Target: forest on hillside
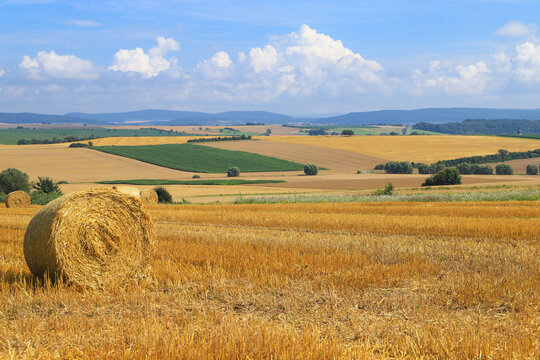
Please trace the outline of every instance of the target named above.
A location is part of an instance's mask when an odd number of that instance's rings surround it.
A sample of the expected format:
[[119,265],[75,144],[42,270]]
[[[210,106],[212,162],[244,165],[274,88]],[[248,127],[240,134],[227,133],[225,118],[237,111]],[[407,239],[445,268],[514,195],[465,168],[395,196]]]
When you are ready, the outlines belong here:
[[461,122],[454,122],[435,124],[434,123],[420,122],[413,126],[414,129],[431,131],[435,132],[460,135],[481,134],[491,135],[512,134],[540,134],[540,120],[526,120],[504,119],[491,120],[481,119],[468,119]]

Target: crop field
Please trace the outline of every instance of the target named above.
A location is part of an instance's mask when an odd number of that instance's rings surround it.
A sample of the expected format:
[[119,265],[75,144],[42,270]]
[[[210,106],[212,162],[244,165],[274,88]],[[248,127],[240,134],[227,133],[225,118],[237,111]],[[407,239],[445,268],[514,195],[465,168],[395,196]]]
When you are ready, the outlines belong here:
[[145,129],[128,129],[124,128],[112,129],[95,127],[83,128],[34,128],[30,125],[23,128],[6,128],[0,129],[0,144],[11,145],[16,145],[18,140],[23,139],[52,140],[53,138],[62,139],[66,137],[73,136],[80,138],[87,138],[94,137],[98,138],[105,137],[167,137],[174,136],[178,137],[179,133],[159,130]]
[[105,146],[93,147],[95,150],[134,159],[145,162],[174,169],[186,171],[209,173],[213,173],[226,172],[229,167],[234,166],[239,167],[241,172],[270,171],[286,171],[303,170],[303,165],[289,161],[247,152],[225,150],[204,146],[188,144],[167,144],[165,145],[141,146]]
[[152,277],[146,281],[111,291],[83,290],[63,284],[42,283],[30,275],[22,253],[22,242],[27,224],[40,207],[10,209],[0,206],[0,358],[174,358],[197,359],[223,358],[354,359],[415,358],[464,359],[537,359],[540,355],[540,205],[537,201],[511,202],[318,204],[153,206],[148,209],[156,221],[158,238],[152,257]]
[[266,140],[289,144],[311,145],[343,150],[394,161],[409,161],[431,163],[437,161],[457,158],[466,156],[495,154],[500,149],[505,149],[509,151],[526,151],[540,148],[540,142],[535,139],[521,139],[504,137],[484,136],[463,136],[441,135],[431,135],[429,136],[354,136],[350,137],[332,136],[283,136],[267,137]]

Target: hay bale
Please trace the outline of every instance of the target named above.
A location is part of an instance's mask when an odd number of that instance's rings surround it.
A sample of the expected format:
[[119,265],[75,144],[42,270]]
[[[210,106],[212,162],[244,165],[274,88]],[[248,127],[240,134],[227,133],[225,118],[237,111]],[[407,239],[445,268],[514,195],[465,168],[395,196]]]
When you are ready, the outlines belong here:
[[5,204],[7,208],[17,208],[26,207],[30,206],[31,202],[31,199],[29,195],[24,191],[16,191],[9,193],[5,201]]
[[112,189],[116,190],[122,193],[133,196],[140,199],[140,191],[138,188],[126,186],[113,186]]
[[26,261],[32,273],[37,276],[42,276],[47,273],[51,278],[60,277],[68,282],[88,287],[97,288],[107,285],[121,284],[131,279],[137,279],[145,274],[155,234],[154,224],[151,218],[145,211],[140,200],[115,190],[98,188],[63,196],[51,202],[39,211],[30,222],[26,231],[24,242],[24,253]]
[[140,192],[140,197],[141,201],[145,204],[152,205],[158,204],[158,197],[157,193],[153,190],[152,189],[148,189]]

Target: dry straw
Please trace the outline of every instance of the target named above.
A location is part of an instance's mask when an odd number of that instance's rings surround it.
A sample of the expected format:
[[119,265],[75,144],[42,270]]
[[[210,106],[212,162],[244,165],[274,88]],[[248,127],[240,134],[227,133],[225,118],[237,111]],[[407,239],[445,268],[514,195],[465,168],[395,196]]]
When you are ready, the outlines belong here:
[[24,191],[15,191],[10,193],[9,193],[6,199],[5,204],[7,208],[13,208],[28,207],[31,203],[31,199],[29,195]]
[[94,288],[125,283],[129,280],[135,280],[145,275],[155,234],[154,224],[151,218],[145,211],[140,200],[120,192],[109,189],[99,188],[67,195],[53,201],[40,210],[29,224],[24,238],[24,255],[31,272],[37,276],[47,274],[51,277],[63,278],[67,282]]
[[113,186],[112,189],[116,190],[122,193],[133,196],[137,198],[140,198],[140,191],[138,188],[125,186]]
[[153,190],[152,189],[148,189],[140,192],[140,196],[141,200],[144,204],[153,205],[158,204],[158,197],[157,193]]

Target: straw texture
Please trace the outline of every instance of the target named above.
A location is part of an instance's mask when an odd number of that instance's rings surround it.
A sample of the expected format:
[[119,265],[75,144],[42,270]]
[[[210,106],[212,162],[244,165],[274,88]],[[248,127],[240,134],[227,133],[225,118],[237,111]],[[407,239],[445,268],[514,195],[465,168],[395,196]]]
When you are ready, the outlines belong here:
[[15,191],[10,193],[9,193],[5,201],[5,204],[7,208],[13,208],[28,207],[31,203],[31,199],[29,195],[24,191]]
[[148,189],[140,192],[140,196],[141,200],[144,204],[153,205],[158,204],[158,197],[157,193],[153,190],[152,189]]
[[51,202],[38,212],[28,225],[24,241],[24,255],[31,272],[37,276],[42,276],[47,273],[52,277],[60,277],[71,283],[96,288],[108,285],[120,284],[128,280],[140,278],[146,271],[155,235],[155,228],[152,219],[144,210],[140,200],[115,190],[99,188],[64,196]]
[[138,188],[125,186],[113,186],[113,189],[125,194],[133,196],[140,199],[140,191]]

